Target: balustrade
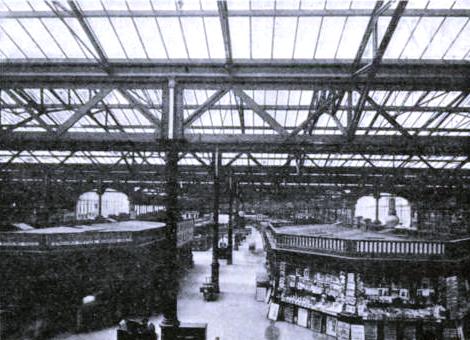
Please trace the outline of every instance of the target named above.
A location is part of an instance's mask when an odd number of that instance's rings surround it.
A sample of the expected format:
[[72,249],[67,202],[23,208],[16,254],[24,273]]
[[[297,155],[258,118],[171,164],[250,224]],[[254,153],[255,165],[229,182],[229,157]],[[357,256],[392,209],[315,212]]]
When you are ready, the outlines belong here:
[[362,257],[391,257],[399,258],[416,257],[437,259],[458,258],[469,255],[470,249],[470,238],[458,240],[446,241],[412,240],[389,240],[367,239],[344,239],[335,237],[331,237],[308,235],[295,235],[276,232],[274,228],[268,227],[266,230],[268,240],[278,248],[301,250],[315,252],[319,251],[332,254]]

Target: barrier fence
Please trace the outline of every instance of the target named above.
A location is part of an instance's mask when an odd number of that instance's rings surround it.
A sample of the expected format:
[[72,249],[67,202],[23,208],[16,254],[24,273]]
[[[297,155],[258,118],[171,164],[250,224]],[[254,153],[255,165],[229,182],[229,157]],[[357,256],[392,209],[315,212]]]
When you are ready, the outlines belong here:
[[469,255],[470,251],[470,238],[455,240],[444,241],[426,240],[393,240],[359,239],[348,239],[337,237],[331,237],[307,235],[295,235],[276,232],[274,228],[270,226],[265,230],[267,238],[276,248],[287,249],[292,249],[315,252],[317,251],[332,254],[361,257],[403,257],[443,259],[454,258],[461,258]]

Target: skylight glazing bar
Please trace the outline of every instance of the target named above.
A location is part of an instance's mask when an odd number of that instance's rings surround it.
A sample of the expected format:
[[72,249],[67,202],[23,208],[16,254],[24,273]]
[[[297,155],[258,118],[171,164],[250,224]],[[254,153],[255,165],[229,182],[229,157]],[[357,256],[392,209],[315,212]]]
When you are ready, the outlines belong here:
[[133,26],[136,32],[140,43],[147,59],[150,59],[149,55],[146,48],[139,30],[136,23],[135,18],[132,14],[132,11],[129,6],[129,4],[126,0],[126,5],[131,15],[131,20],[133,24]]
[[24,57],[26,60],[30,59],[29,57],[18,44],[15,39],[13,39],[9,33],[0,25],[0,29],[4,32],[5,36],[11,41],[18,50]]
[[[129,59],[129,57],[122,41],[120,38],[113,21],[110,16],[107,16],[107,20],[109,23],[115,36],[124,55],[126,59]],[[103,3],[102,6],[104,7]]]
[[78,35],[71,27],[64,18],[59,15],[59,11],[54,8],[54,6],[46,2],[46,3],[54,14],[54,17],[59,19],[69,32],[73,38],[75,42],[79,48],[82,54],[87,58],[88,58],[87,54],[84,49],[85,48],[89,51],[90,55],[91,55],[95,58],[93,51],[91,51],[88,47],[81,39]]
[[169,55],[167,46],[163,36],[161,28],[157,18],[158,15],[155,9],[152,1],[150,1],[150,5],[152,9],[152,16],[154,19],[157,26],[159,36],[163,45],[165,54],[167,59],[169,59]]
[[106,69],[109,69],[109,65],[107,59],[107,57],[99,44],[97,39],[94,33],[86,21],[77,5],[74,1],[69,0],[68,3],[74,14],[76,18],[79,22],[87,37],[94,48],[96,53],[98,54],[98,59],[103,65]]
[[462,37],[464,38],[461,38],[462,33],[466,28],[468,24],[469,26],[470,21],[470,17],[469,17],[459,31],[455,36],[444,53],[442,59],[446,59],[447,54],[450,52],[455,43],[459,38],[464,39],[466,38]]
[[346,18],[343,23],[339,40],[335,50],[334,57],[332,58],[336,59],[337,57],[338,51],[341,45],[345,29],[346,26],[348,22],[349,17],[346,17]]
[[20,19],[15,19],[16,21],[23,30],[28,36],[33,43],[43,55],[45,57],[43,58],[49,59],[48,55],[46,54],[40,44],[39,44],[31,33],[25,26],[21,21]]
[[447,18],[443,18],[439,24],[437,28],[433,33],[430,40],[427,44],[422,52],[418,58],[418,59],[422,59],[422,58],[425,54],[431,45],[434,39],[439,31],[443,25],[446,19]]

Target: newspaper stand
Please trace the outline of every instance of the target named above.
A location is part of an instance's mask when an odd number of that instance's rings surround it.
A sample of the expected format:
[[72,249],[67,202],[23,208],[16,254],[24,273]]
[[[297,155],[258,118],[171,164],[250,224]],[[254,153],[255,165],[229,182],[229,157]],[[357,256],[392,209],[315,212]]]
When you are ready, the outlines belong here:
[[267,292],[270,286],[269,282],[269,278],[267,274],[263,272],[260,272],[256,273],[256,301],[265,301]]

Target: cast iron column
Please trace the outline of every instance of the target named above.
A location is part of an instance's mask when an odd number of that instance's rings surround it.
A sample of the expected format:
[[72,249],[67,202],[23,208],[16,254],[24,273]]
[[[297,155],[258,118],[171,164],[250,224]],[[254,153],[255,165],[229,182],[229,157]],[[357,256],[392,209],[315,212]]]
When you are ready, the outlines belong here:
[[166,200],[166,223],[165,234],[166,240],[162,245],[164,248],[164,278],[162,295],[163,297],[163,320],[161,324],[162,332],[162,339],[172,339],[175,333],[175,329],[180,325],[177,316],[177,293],[178,289],[177,270],[177,223],[178,219],[177,192],[178,185],[177,181],[178,161],[178,154],[177,149],[174,145],[170,145],[170,149],[167,153],[166,158],[166,191],[167,195]]
[[219,285],[219,273],[218,252],[219,230],[219,173],[221,162],[221,158],[219,152],[217,148],[213,156],[214,193],[213,220],[214,218],[213,229],[213,233],[212,246],[213,246],[211,270],[211,281],[213,285],[215,292],[218,293],[220,292]]
[[[234,185],[235,190],[234,193],[235,194],[234,201],[234,207],[235,211],[234,216],[235,225],[238,231],[239,229],[240,231],[240,227],[239,208],[239,201],[238,194],[239,196],[238,187],[238,183],[235,182]],[[235,242],[234,250],[238,251],[239,249],[239,242]],[[236,239],[237,239],[240,241],[237,237]]]
[[229,214],[228,235],[228,246],[227,265],[231,265],[233,262],[233,207],[234,193],[234,189],[232,175],[230,175],[229,178]]
[[379,204],[380,194],[377,194],[375,197],[376,201],[375,208],[375,222],[378,223],[379,221]]
[[161,138],[167,143],[168,147],[166,157],[166,167],[165,171],[166,183],[166,215],[165,242],[163,243],[164,265],[163,269],[164,275],[163,289],[162,293],[163,301],[163,320],[160,325],[162,340],[176,340],[180,323],[177,316],[177,294],[178,290],[177,267],[177,259],[178,255],[177,248],[177,224],[179,217],[179,213],[177,204],[178,176],[178,151],[179,139],[183,136],[181,135],[182,109],[182,88],[177,87],[174,79],[168,80],[168,86],[164,86],[162,90],[162,98],[163,108],[161,126]]
[[98,195],[98,218],[101,218],[102,216],[102,196],[103,196],[102,192],[99,192]]
[[40,209],[39,224],[43,227],[48,227],[49,225],[49,212],[51,207],[50,206],[50,175],[46,172],[44,172],[43,186],[43,190],[42,194],[43,198],[42,207],[40,207]]

